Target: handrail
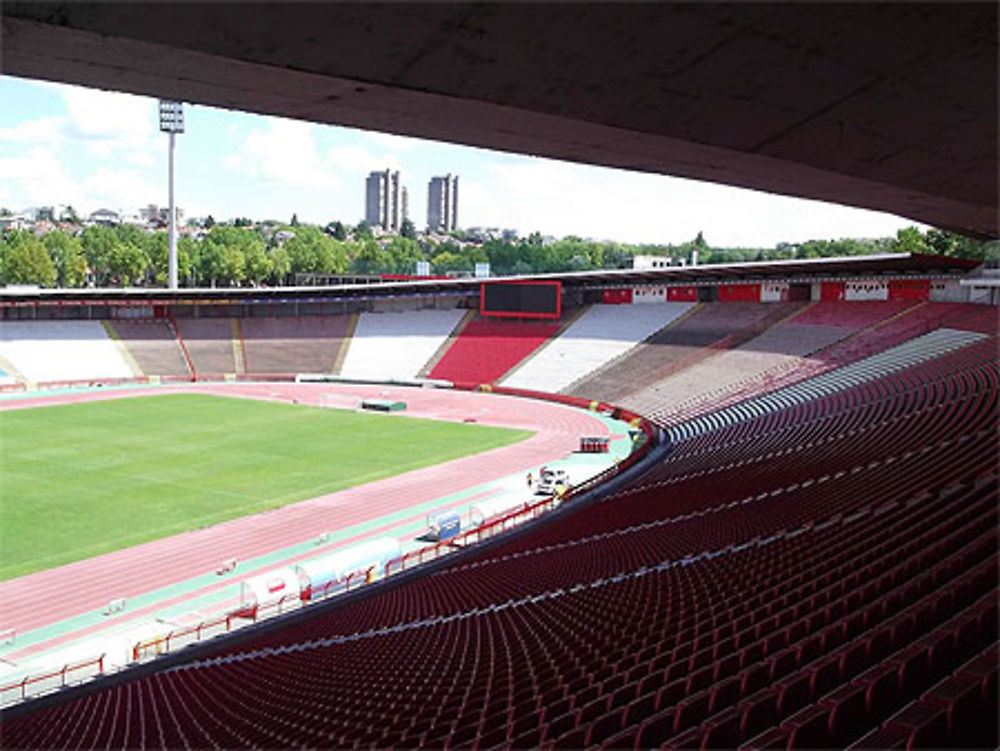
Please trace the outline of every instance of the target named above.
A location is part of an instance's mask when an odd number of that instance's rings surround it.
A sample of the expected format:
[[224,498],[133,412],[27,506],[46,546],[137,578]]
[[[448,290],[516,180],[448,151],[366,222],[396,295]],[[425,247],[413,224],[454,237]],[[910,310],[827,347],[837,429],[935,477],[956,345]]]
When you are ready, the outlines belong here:
[[[622,460],[559,496],[545,496],[540,500],[489,520],[452,538],[434,543],[388,561],[377,578],[375,566],[349,574],[345,579],[329,583],[320,589],[318,596],[313,589],[284,596],[275,602],[240,608],[195,624],[174,629],[165,635],[137,642],[132,649],[132,662],[169,653],[175,649],[232,631],[237,620],[250,619],[255,623],[264,618],[282,614],[287,609],[326,599],[364,587],[379,578],[391,576],[466,546],[487,540],[524,522],[535,518],[585,493],[630,468],[646,456],[656,442],[657,427],[647,419],[630,411],[604,403],[571,396],[504,387],[490,387],[494,393],[538,399],[596,411],[610,411],[619,420],[632,423],[642,431],[647,440]],[[59,670],[35,676],[27,676],[20,681],[0,687],[0,707],[12,702],[6,698],[12,690],[20,692],[13,701],[28,699],[28,687],[58,678],[58,684],[46,684],[48,689],[31,695],[36,696],[68,685],[67,674],[94,665],[98,666],[97,674],[84,676],[78,682],[105,674],[105,653],[98,657],[75,664],[69,663]],[[460,390],[480,390],[480,384],[454,384]],[[123,383],[143,383],[146,379],[117,379]],[[238,380],[255,378],[254,374],[239,374]],[[289,376],[282,374],[272,378],[284,381]],[[177,381],[188,381],[183,377],[175,377]],[[198,380],[211,377],[199,374]]]
[[[104,674],[104,663],[106,654],[102,653],[100,656],[75,663],[68,663],[58,670],[32,676],[26,676],[20,681],[2,686],[0,686],[0,706],[5,706],[15,702],[7,698],[11,691],[18,691],[19,695],[13,698],[17,701],[42,694],[58,688],[62,688],[75,682],[81,682],[91,679],[94,675],[86,675],[77,680],[73,680],[71,674],[76,671],[96,666],[98,675]],[[29,694],[29,687],[51,680],[59,677],[59,684],[48,686],[46,690]]]

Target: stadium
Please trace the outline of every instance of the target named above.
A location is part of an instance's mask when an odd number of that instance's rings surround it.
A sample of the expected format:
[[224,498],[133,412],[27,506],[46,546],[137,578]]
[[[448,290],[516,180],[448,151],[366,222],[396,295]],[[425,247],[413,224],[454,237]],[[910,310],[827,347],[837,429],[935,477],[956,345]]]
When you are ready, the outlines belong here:
[[[0,741],[4,748],[990,748],[998,745],[998,284],[995,269],[962,258],[901,254],[473,279],[387,279],[319,287],[161,290],[5,290],[0,299],[0,412],[4,455]],[[181,22],[124,11],[24,3],[4,8],[5,64],[18,73],[391,129],[410,111],[410,132],[661,172],[671,169],[887,210],[984,237],[997,236],[995,168],[995,119],[967,118],[996,79],[996,62],[980,16],[948,28],[989,60],[991,75],[959,77],[948,64],[983,61],[945,46],[932,64],[881,60],[922,46],[862,53],[821,77],[833,90],[859,76],[855,64],[907,73],[856,89],[855,117],[818,104],[803,137],[736,146],[724,129],[697,139],[643,119],[598,125],[552,89],[504,88],[518,116],[489,129],[491,79],[448,78],[449,65],[430,66],[430,84],[403,82],[368,58],[344,112],[333,116],[296,86],[315,59],[262,61],[283,46],[227,47],[270,16],[228,19],[234,34],[180,41],[178,29],[215,29],[223,11],[191,4]],[[390,37],[396,23],[421,31],[422,14],[469,13],[435,28],[448,39],[476,30],[499,60],[534,61],[519,18],[457,5],[404,13],[392,5],[372,12]],[[700,44],[712,23],[727,27],[728,45],[761,48],[786,34],[780,19],[752,6],[668,16]],[[889,81],[903,101],[942,79],[954,74],[956,106],[933,123],[884,115],[877,88]],[[898,11],[871,9],[870,29],[940,30],[945,10]],[[579,54],[609,21],[598,7],[592,15],[569,13],[561,42]],[[772,124],[769,90],[761,84],[735,128]],[[804,15],[792,36],[858,26],[848,12],[841,20]],[[648,50],[657,22],[625,18],[627,49]],[[782,56],[751,55],[759,84],[777,67],[795,79]],[[834,121],[860,151],[823,150]],[[871,157],[876,126],[895,133],[890,154]],[[447,99],[466,118],[444,122],[426,106]],[[938,151],[926,146],[951,128],[966,135]],[[255,65],[288,75],[241,83]],[[476,72],[495,63],[449,50]],[[361,102],[373,80],[385,87],[375,104]],[[346,4],[341,12],[344,29],[365,12]],[[596,86],[589,107],[615,109]],[[314,74],[336,89],[343,81],[325,69]],[[717,100],[690,115],[729,110]],[[792,62],[813,55],[791,44]]]

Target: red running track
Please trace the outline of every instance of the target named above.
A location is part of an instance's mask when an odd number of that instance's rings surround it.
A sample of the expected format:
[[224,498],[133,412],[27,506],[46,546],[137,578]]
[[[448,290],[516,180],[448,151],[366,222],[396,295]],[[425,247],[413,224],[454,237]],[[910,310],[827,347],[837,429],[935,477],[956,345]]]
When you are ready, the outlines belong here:
[[460,421],[470,418],[481,424],[534,430],[537,434],[518,444],[451,461],[210,527],[177,535],[0,583],[0,602],[4,603],[2,628],[15,628],[20,633],[101,608],[112,598],[129,598],[214,571],[227,558],[246,560],[313,538],[322,531],[335,530],[371,520],[557,459],[577,449],[580,435],[608,435],[607,427],[596,416],[584,411],[550,403],[485,393],[366,385],[316,384],[215,384],[102,391],[15,400],[0,403],[1,410],[72,402],[182,392],[210,393],[273,400],[294,400],[302,404],[355,406],[363,397],[406,401],[406,415]]

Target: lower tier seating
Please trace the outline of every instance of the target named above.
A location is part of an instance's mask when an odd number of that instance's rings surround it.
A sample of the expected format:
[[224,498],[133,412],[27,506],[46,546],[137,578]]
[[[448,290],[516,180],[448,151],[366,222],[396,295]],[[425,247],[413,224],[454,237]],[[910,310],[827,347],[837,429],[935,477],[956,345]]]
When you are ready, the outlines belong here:
[[114,341],[99,321],[58,320],[54,321],[0,321],[0,357],[10,364],[27,381],[40,383],[47,382],[95,380],[132,377],[136,375]]
[[179,342],[166,322],[157,320],[139,321],[116,320],[108,322],[124,344],[145,375],[162,375],[187,376],[191,375],[184,358]]
[[346,315],[328,315],[279,318],[246,318],[239,320],[245,354],[246,373],[330,373],[334,368],[337,356],[343,346],[348,334],[351,317]]
[[165,747],[787,748],[996,747],[997,739],[998,474],[998,368],[995,336],[950,352],[737,422],[722,423],[677,444],[669,456],[627,488],[601,502],[568,507],[562,516],[406,584],[376,588],[350,606],[321,605],[312,617],[234,642],[221,642],[209,655],[139,678],[121,680],[4,721],[4,748]]
[[234,329],[234,319],[221,318],[186,319],[182,318],[175,321],[176,329],[187,351],[196,374],[219,374],[243,372],[242,368],[237,368],[238,334]]

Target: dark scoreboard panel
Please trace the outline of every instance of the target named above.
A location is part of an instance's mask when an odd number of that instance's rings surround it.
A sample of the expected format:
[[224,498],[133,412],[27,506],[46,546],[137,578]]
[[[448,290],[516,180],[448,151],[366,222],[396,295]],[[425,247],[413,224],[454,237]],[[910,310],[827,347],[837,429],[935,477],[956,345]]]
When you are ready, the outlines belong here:
[[546,318],[558,319],[561,314],[561,281],[525,281],[523,282],[491,282],[481,284],[480,295],[480,312],[482,316],[511,317]]

